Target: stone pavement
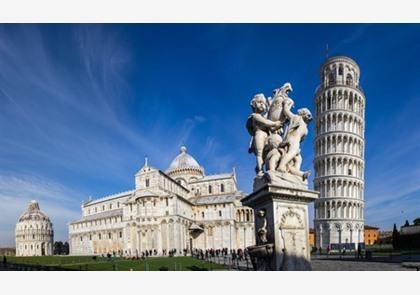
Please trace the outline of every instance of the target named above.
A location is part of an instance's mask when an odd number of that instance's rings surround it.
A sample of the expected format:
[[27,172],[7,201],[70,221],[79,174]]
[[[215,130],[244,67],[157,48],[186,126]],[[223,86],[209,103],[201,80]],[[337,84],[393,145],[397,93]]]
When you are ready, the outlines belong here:
[[[414,270],[416,269],[403,267],[398,263],[392,263],[370,262],[347,261],[327,260],[312,260],[311,263],[314,271],[405,271]],[[241,264],[240,266],[240,270],[247,270],[246,266]],[[0,265],[0,271],[6,271],[6,269],[3,269]],[[238,270],[236,267],[230,270]]]
[[[316,257],[311,259],[311,264],[314,271],[411,271],[416,270],[416,268],[411,268],[403,267],[402,263],[382,262],[374,262],[362,260],[338,259],[332,259]],[[221,256],[219,259],[217,257],[206,260],[216,263],[228,265],[230,270],[253,270],[249,261],[247,264],[245,260],[233,262],[229,259],[224,260]],[[6,270],[0,262],[0,271]]]
[[0,271],[7,271],[9,270],[5,268],[1,262],[0,264]]
[[[340,260],[338,257],[316,256],[311,258],[311,264],[314,271],[410,271],[417,270],[414,268],[403,267],[401,262],[380,262],[361,260],[357,260],[350,257],[344,257]],[[250,261],[243,260],[241,261],[236,260],[233,264],[230,256],[225,257],[218,257],[208,258],[207,261],[211,261],[215,263],[228,265],[230,270],[253,270]]]
[[344,259],[342,260],[336,259],[316,258],[312,258],[311,263],[312,267],[314,271],[404,271],[415,270],[415,269],[403,267],[401,263],[381,262],[374,262],[362,260],[354,260]]

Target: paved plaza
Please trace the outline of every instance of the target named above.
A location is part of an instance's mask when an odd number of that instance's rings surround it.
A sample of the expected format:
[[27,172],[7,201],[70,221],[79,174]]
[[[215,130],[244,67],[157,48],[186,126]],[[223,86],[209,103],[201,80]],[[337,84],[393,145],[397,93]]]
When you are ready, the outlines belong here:
[[316,258],[311,260],[311,264],[314,271],[403,271],[414,270],[416,269],[403,267],[402,263],[380,262],[374,262],[362,260],[359,261],[355,260],[349,260],[345,259],[341,260],[337,259],[330,259]]
[[[316,256],[311,258],[311,263],[313,271],[412,271],[417,269],[404,267],[401,261],[390,262],[382,261],[377,261],[357,260],[349,257],[344,257],[341,259],[337,257]],[[207,260],[215,263],[227,265],[229,270],[238,270],[242,271],[249,270],[253,270],[249,259],[247,260],[236,260],[232,263],[232,259],[229,255],[225,257],[209,257]]]

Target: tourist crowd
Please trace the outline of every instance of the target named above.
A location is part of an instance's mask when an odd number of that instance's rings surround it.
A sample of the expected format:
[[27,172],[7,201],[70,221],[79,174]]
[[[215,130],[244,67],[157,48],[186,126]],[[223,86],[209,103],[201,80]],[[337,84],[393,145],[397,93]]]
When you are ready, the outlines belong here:
[[[184,256],[190,255],[193,257],[204,260],[206,259],[218,257],[227,257],[229,256],[232,260],[236,260],[240,261],[248,259],[248,254],[246,249],[227,249],[229,248],[215,249],[212,248],[208,249],[203,249],[193,248],[190,252],[190,250],[186,248],[181,251]],[[182,253],[176,249],[169,249],[171,250],[163,249],[161,253],[154,249],[139,251],[136,250],[133,254],[129,251],[117,251],[109,252],[106,254],[102,254],[102,257],[108,257],[109,259],[112,257],[124,257],[130,259],[144,259],[148,257],[159,256],[167,256],[172,257]]]
[[248,254],[246,248],[245,250],[241,249],[233,249],[229,250],[228,248],[216,249],[210,248],[212,249],[204,249],[206,250],[200,249],[195,248],[193,249],[192,250],[192,256],[202,260],[210,258],[219,257],[225,257],[229,255],[232,259],[233,260],[238,260],[240,261],[245,260],[248,258]]

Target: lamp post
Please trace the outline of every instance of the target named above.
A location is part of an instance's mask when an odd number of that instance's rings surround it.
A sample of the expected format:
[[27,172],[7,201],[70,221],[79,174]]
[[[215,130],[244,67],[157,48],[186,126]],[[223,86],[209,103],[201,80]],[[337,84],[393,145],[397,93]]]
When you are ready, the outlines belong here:
[[245,250],[246,244],[246,225],[244,225],[244,240],[243,247]]
[[339,245],[340,259],[342,258],[342,243],[341,238],[342,240],[342,236],[341,233],[342,235],[341,229],[338,229],[339,237]]

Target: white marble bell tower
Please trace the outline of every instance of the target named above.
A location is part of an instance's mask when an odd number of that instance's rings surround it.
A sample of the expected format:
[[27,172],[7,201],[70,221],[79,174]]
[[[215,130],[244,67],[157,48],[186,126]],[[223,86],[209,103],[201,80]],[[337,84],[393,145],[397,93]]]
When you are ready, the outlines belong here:
[[315,214],[314,224],[316,235],[316,248],[339,250],[344,247],[349,250],[356,249],[364,240],[364,165],[365,96],[359,83],[360,73],[359,67],[355,61],[345,56],[336,56],[328,59],[320,66],[321,84],[317,89],[314,101],[315,105],[315,126],[316,134],[314,142],[315,154],[314,165],[315,171],[314,186],[315,190],[320,191],[320,197],[315,203]]

